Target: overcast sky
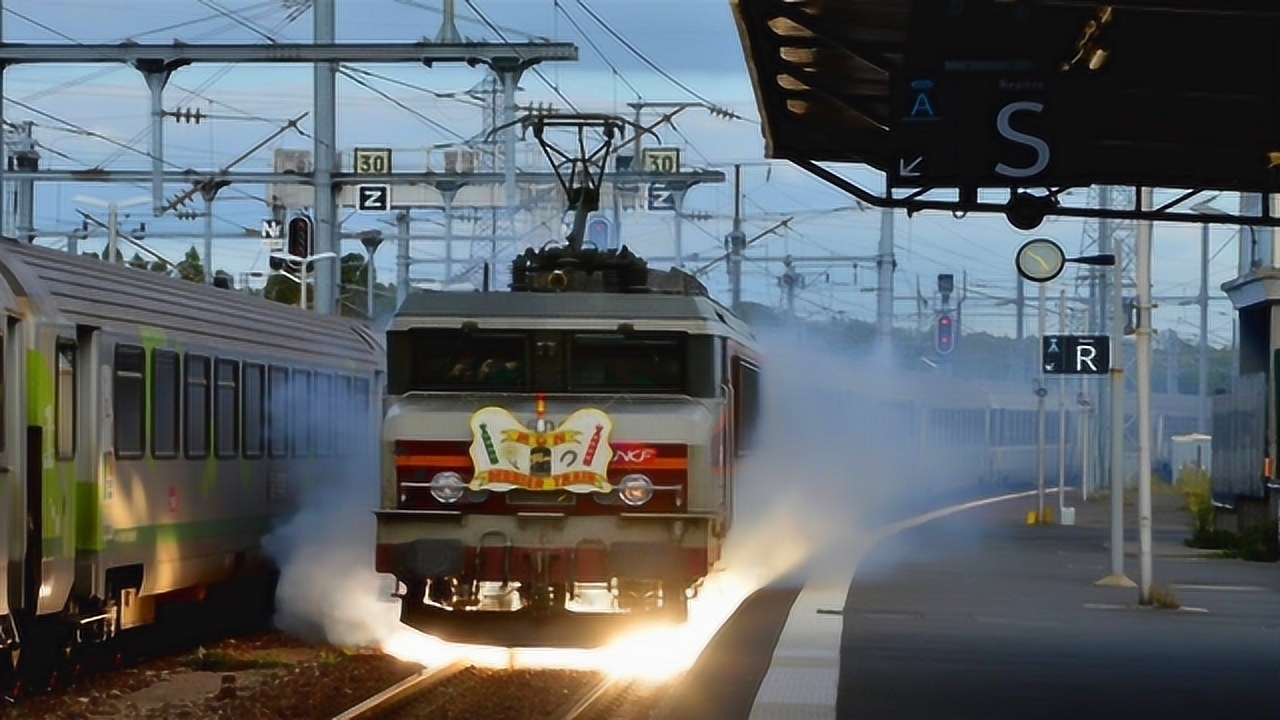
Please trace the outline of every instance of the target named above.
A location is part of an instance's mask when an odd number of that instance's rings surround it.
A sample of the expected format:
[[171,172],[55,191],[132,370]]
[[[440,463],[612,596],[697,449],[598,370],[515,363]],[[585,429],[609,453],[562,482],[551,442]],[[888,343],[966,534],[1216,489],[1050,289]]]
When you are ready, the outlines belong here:
[[[759,256],[793,254],[865,256],[875,253],[881,212],[857,211],[851,198],[792,166],[764,163],[764,144],[743,53],[727,0],[458,0],[459,30],[467,39],[499,41],[498,32],[476,18],[478,9],[510,42],[542,37],[578,44],[579,63],[548,63],[523,77],[518,102],[566,104],[565,97],[581,110],[630,113],[627,102],[706,100],[747,117],[735,122],[692,109],[660,133],[665,144],[684,146],[686,165],[730,169],[734,162],[745,163],[743,188],[750,235],[790,213],[797,216],[794,229],[753,246]],[[4,39],[9,42],[225,42],[308,41],[313,19],[300,0],[4,0]],[[46,168],[147,168],[147,89],[140,73],[120,64],[18,66],[5,73],[6,120],[33,120]],[[338,145],[343,153],[358,145],[394,147],[397,169],[421,169],[428,147],[475,137],[482,127],[482,110],[464,93],[484,80],[482,69],[375,65],[354,68],[367,86],[339,77]],[[165,94],[165,108],[197,107],[215,117],[198,125],[166,123],[166,159],[173,167],[220,168],[276,130],[286,119],[310,110],[312,71],[304,66],[190,66],[175,73]],[[1011,333],[1011,311],[993,299],[1013,295],[1013,251],[1032,235],[1055,237],[1071,254],[1082,250],[1086,228],[1080,221],[1048,221],[1034,233],[1018,232],[997,216],[955,219],[943,212],[896,217],[897,297],[912,296],[918,278],[927,294],[938,272],[967,273],[971,286],[966,329]],[[441,0],[338,0],[338,40],[416,41],[439,32]],[[810,281],[796,308],[803,313],[841,312],[860,319],[874,319],[874,269],[835,261],[804,267]],[[1156,295],[1194,295],[1199,284],[1199,228],[1160,224],[1155,231]],[[58,234],[78,225],[76,194],[124,200],[144,193],[139,187],[44,184],[37,191],[36,225],[43,231]],[[731,186],[699,186],[688,194],[688,209],[710,212],[713,219],[685,225],[684,250],[707,258],[719,252],[732,208]],[[219,234],[257,226],[264,214],[260,186],[224,190],[215,209]],[[671,253],[671,216],[650,213],[630,221],[624,241],[650,255]],[[214,264],[238,272],[266,269],[266,256],[255,238],[219,241]],[[1212,231],[1211,291],[1235,274],[1237,258],[1234,227]],[[776,304],[778,264],[748,263],[747,299]],[[1156,326],[1191,338],[1197,331],[1197,310],[1167,301],[1156,312]],[[274,148],[310,149],[310,138],[290,131],[237,168],[269,170]],[[1212,343],[1230,342],[1229,302],[1212,305]],[[152,232],[199,233],[201,222],[142,217]],[[848,167],[843,173],[874,189],[883,181],[877,173]],[[352,216],[344,229],[390,228],[369,216]],[[392,277],[394,252],[383,249],[378,259],[380,277]],[[196,239],[156,242],[162,252],[178,254]],[[895,306],[898,316],[914,316],[915,305],[905,299]],[[716,272],[709,282],[723,298],[724,272]],[[435,269],[421,266],[414,275],[431,274]],[[1218,204],[1228,208],[1237,200],[1225,197]]]

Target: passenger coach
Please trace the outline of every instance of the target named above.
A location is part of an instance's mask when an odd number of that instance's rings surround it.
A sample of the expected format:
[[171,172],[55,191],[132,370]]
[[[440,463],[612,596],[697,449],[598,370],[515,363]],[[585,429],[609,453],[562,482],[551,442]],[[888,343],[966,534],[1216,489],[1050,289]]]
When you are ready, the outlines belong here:
[[309,485],[336,481],[335,466],[357,471],[356,453],[376,442],[373,419],[380,400],[384,356],[381,340],[359,322],[311,313],[237,293],[13,241],[0,241],[0,404],[0,489],[0,547],[9,561],[0,570],[0,647],[22,657],[55,656],[74,643],[108,639],[122,629],[151,622],[165,600],[198,597],[223,581],[270,569],[261,542]]

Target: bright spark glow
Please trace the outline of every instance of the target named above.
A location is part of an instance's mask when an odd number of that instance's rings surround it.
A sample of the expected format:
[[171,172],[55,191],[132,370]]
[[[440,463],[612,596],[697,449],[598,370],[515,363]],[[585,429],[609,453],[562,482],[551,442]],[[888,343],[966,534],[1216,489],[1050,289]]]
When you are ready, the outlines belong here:
[[757,585],[742,578],[719,575],[707,578],[699,597],[690,601],[687,621],[675,626],[655,626],[626,635],[603,647],[590,649],[556,648],[508,648],[451,643],[404,628],[382,644],[384,651],[403,660],[417,662],[427,667],[438,667],[462,660],[481,667],[510,668],[568,668],[600,671],[614,676],[640,679],[660,683],[690,668],[715,633]]
[[800,539],[795,518],[787,513],[766,518],[751,532],[738,534],[726,548],[726,566],[736,569],[708,575],[697,597],[689,601],[687,621],[678,625],[657,625],[627,634],[602,647],[589,649],[557,648],[509,648],[451,643],[401,626],[381,645],[384,653],[431,668],[463,660],[476,666],[502,668],[562,668],[595,670],[615,676],[661,683],[691,668],[714,635],[749,595],[792,568],[811,553],[810,543]]
[[462,660],[481,667],[510,668],[567,668],[599,671],[615,676],[661,683],[689,669],[718,630],[748,596],[762,584],[745,576],[723,573],[707,577],[698,597],[689,601],[688,621],[674,626],[656,626],[625,635],[602,647],[590,649],[553,648],[507,648],[451,643],[407,629],[402,629],[382,644],[384,651],[403,660],[420,663],[428,667],[438,667]]

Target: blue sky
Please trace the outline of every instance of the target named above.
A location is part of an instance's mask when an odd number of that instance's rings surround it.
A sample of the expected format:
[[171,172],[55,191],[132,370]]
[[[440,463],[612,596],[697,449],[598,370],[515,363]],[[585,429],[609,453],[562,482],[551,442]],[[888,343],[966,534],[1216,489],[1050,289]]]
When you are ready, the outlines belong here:
[[[873,254],[878,240],[880,212],[852,210],[853,200],[792,166],[765,163],[754,98],[728,0],[458,0],[459,31],[469,39],[499,40],[494,30],[473,19],[477,8],[512,41],[540,35],[579,45],[579,63],[548,63],[523,78],[518,102],[564,104],[551,85],[582,110],[624,112],[638,94],[648,101],[694,101],[689,91],[749,118],[733,122],[691,109],[660,134],[666,143],[684,145],[686,165],[725,168],[743,162],[748,234],[764,229],[785,213],[798,216],[792,230],[756,244],[760,255]],[[142,75],[124,65],[12,67],[5,77],[6,120],[35,120],[46,167],[147,168],[148,95]],[[264,33],[281,41],[309,41],[312,22],[309,10],[289,20],[298,0],[129,0],[6,0],[3,37],[10,42],[264,42]],[[199,125],[166,124],[166,159],[176,167],[220,167],[311,106],[311,70],[304,66],[192,66],[176,72],[165,94],[165,108],[195,107],[216,117]],[[972,286],[966,329],[1011,333],[1010,311],[981,296],[1012,296],[1015,248],[1034,234],[1056,238],[1070,253],[1080,250],[1085,228],[1079,220],[1047,222],[1033,234],[1016,231],[1001,218],[927,213],[895,222],[897,296],[912,295],[917,277],[927,292],[938,272],[967,273]],[[398,169],[425,161],[424,148],[473,136],[482,124],[475,101],[435,97],[432,93],[462,93],[483,81],[483,71],[463,67],[363,66],[383,77],[360,76],[405,108],[346,78],[339,77],[339,147],[388,146],[396,149]],[[436,36],[441,0],[338,0],[338,41],[413,41]],[[796,308],[805,313],[841,312],[860,319],[874,318],[874,269],[849,265],[835,262],[803,267],[811,279]],[[1156,295],[1193,295],[1198,287],[1199,228],[1162,224],[1155,229]],[[43,184],[37,191],[37,226],[55,235],[79,225],[75,195],[122,199],[145,194],[137,187]],[[732,206],[731,187],[703,186],[689,193],[688,208],[712,213],[712,220],[685,224],[685,251],[708,256],[718,252]],[[223,234],[256,226],[263,216],[262,188],[245,186],[223,192],[216,207],[216,228]],[[645,213],[628,223],[626,242],[645,254],[668,254],[671,249],[671,216]],[[266,269],[266,255],[255,238],[218,241],[214,264],[238,272]],[[1234,227],[1213,229],[1211,289],[1234,275],[1237,260]],[[759,302],[778,303],[777,264],[749,263],[746,297]],[[1166,303],[1155,311],[1156,327],[1192,337],[1196,331],[1196,308]],[[144,212],[125,223],[147,221],[151,235],[200,233],[202,222],[150,217]],[[288,133],[237,167],[268,170],[273,148],[309,149],[309,138]],[[1230,342],[1229,303],[1211,306],[1211,339],[1216,345]],[[614,39],[586,11],[587,7],[678,83],[670,82]],[[344,229],[388,228],[373,216],[352,216]],[[163,252],[177,256],[195,237],[153,243]],[[882,181],[876,173],[849,167],[844,173],[874,187]],[[379,274],[390,278],[394,252],[379,252]],[[902,300],[895,309],[904,318],[915,313],[914,303]],[[83,135],[86,129],[142,152]],[[711,276],[713,290],[724,291],[724,272]],[[220,14],[219,8],[238,13],[238,22]],[[415,254],[431,255],[432,247],[416,247]],[[1217,202],[1227,208],[1237,200],[1224,197]]]

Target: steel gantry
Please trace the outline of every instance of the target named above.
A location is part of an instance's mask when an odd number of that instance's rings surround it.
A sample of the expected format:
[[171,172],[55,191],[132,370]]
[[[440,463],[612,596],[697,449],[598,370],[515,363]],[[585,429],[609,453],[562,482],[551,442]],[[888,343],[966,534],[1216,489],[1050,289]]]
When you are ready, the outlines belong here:
[[[38,181],[150,182],[155,215],[165,213],[164,184],[173,180],[212,188],[224,182],[307,183],[316,187],[314,211],[316,252],[337,252],[338,235],[334,186],[354,181],[336,170],[336,78],[338,63],[421,63],[429,68],[436,63],[462,63],[487,66],[506,82],[519,77],[510,68],[528,68],[545,61],[577,61],[578,47],[571,43],[541,42],[510,43],[459,42],[456,31],[446,33],[444,25],[435,43],[427,40],[405,43],[336,43],[335,0],[314,0],[313,5],[313,43],[221,44],[148,44],[129,42],[114,44],[3,43],[3,0],[0,0],[0,98],[4,90],[4,70],[11,65],[41,63],[126,63],[143,73],[151,94],[152,125],[150,143],[151,172],[91,170],[81,171],[10,171],[0,162],[0,188],[6,180]],[[173,71],[194,63],[298,63],[314,65],[314,168],[307,174],[207,172],[194,171],[174,173],[164,171],[162,126],[164,118],[162,99],[164,87]],[[338,272],[334,263],[321,263],[317,269],[316,310],[323,313],[335,312]],[[431,182],[421,174],[396,174],[385,178],[392,182]],[[508,168],[501,178],[509,186],[513,172]],[[364,183],[377,180],[363,175]],[[452,18],[446,15],[445,24],[452,25]]]

